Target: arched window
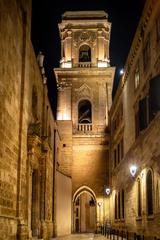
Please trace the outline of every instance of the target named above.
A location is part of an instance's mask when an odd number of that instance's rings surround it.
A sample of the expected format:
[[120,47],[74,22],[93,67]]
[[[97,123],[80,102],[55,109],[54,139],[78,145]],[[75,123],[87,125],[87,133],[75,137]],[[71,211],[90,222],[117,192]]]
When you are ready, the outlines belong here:
[[115,219],[117,219],[117,194],[115,194]]
[[121,217],[120,212],[121,214],[121,210],[120,197],[120,192],[118,192],[118,219],[122,218]]
[[35,86],[33,86],[32,93],[32,114],[35,120],[37,120],[37,113],[38,109],[37,111],[38,103],[37,90]]
[[142,208],[141,203],[141,183],[140,178],[138,178],[137,183],[137,216],[140,217],[141,217]]
[[159,211],[160,205],[160,200],[159,195],[160,197],[159,186],[158,182],[157,180],[156,191],[156,207]]
[[81,46],[79,50],[79,62],[91,62],[91,48],[87,45],[85,44]]
[[124,195],[124,190],[122,188],[122,219],[124,219],[125,206]]
[[147,213],[148,215],[152,215],[153,213],[153,186],[152,173],[150,169],[147,174],[146,183],[147,203]]
[[92,116],[91,105],[90,101],[86,100],[83,100],[79,102],[78,107],[78,123],[92,123]]

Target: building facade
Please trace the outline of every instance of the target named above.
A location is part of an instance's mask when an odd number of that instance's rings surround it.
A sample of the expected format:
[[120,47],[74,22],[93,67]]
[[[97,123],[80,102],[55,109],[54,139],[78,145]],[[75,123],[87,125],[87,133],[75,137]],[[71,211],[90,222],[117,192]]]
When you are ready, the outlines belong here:
[[159,37],[160,27],[160,2],[150,0],[146,2],[127,60],[124,69],[124,73],[120,81],[119,87],[112,105],[110,115],[111,137],[111,153],[110,164],[112,193],[110,199],[112,224],[116,230],[134,232],[149,239],[160,238],[160,233],[159,229],[160,209],[159,205],[160,193],[159,186],[160,182],[159,147],[159,117],[160,97],[159,99],[160,73],[159,51],[160,45]]
[[[30,39],[31,25],[31,1],[2,1],[0,3],[0,53],[0,61],[1,65],[0,70],[0,83],[1,87],[0,94],[0,141],[1,145],[0,164],[0,239],[6,240],[17,239],[28,239],[39,238],[48,239],[56,235],[58,218],[56,204],[57,199],[61,199],[62,190],[64,183],[68,186],[68,194],[70,199],[71,191],[71,186],[69,178],[56,171],[56,161],[58,161],[57,149],[56,145],[62,146],[57,126],[53,116],[47,94],[47,81],[43,64],[44,56],[40,53],[36,59]],[[66,210],[72,204],[66,200]],[[57,178],[61,180],[61,188],[57,184]],[[66,225],[66,233],[70,234],[70,229]],[[66,221],[72,221],[66,218]]]
[[[67,12],[63,14],[62,21],[59,25],[59,29],[61,40],[61,53],[60,68],[54,70],[56,77],[58,89],[57,123],[60,129],[62,136],[64,157],[60,162],[60,169],[67,174],[71,176],[72,180],[72,213],[73,211],[72,228],[73,232],[92,232],[96,230],[96,224],[103,221],[105,204],[104,197],[104,188],[109,179],[109,144],[108,121],[108,114],[111,104],[112,85],[114,76],[115,68],[110,66],[109,51],[111,24],[106,13],[102,11],[92,11],[90,12]],[[102,204],[101,209],[96,207],[98,202]]]
[[[54,70],[57,83],[58,93],[57,120],[53,116],[47,93],[47,81],[43,64],[44,56],[40,52],[36,59],[30,39],[31,25],[31,1],[15,0],[6,1],[0,0],[0,141],[1,145],[0,154],[0,239],[4,240],[19,239],[51,239],[55,236],[63,236],[75,232],[94,232],[107,221],[116,232],[127,236],[131,239],[160,239],[159,227],[160,221],[160,166],[159,162],[160,154],[159,144],[160,140],[159,128],[160,118],[159,114],[160,104],[159,96],[160,82],[160,2],[155,0],[147,0],[135,35],[113,103],[111,97],[115,68],[110,65],[109,51],[111,27],[107,13],[103,11],[93,11],[65,12],[59,25],[61,45],[61,52],[60,67]],[[111,190],[110,195],[105,194],[106,187]]]

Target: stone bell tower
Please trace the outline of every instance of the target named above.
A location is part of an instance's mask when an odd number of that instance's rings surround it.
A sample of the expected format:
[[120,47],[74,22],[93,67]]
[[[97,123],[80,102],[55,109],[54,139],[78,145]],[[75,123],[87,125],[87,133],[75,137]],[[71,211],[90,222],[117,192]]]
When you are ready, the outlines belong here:
[[[107,183],[108,179],[108,162],[109,138],[107,134],[108,114],[111,104],[111,99],[112,87],[115,70],[115,68],[110,66],[109,50],[110,40],[111,24],[108,20],[108,15],[103,11],[80,11],[78,12],[65,12],[62,16],[62,21],[59,25],[59,29],[61,41],[61,54],[60,67],[54,70],[57,82],[58,92],[57,121],[61,134],[62,139],[64,144],[62,148],[63,156],[60,160],[60,169],[64,172],[72,177],[73,191],[73,202],[78,200],[83,192],[88,193],[94,202],[97,202],[99,198],[103,196],[104,192],[104,187]],[[73,222],[73,229],[76,231],[86,231],[90,226],[81,226],[81,220],[77,217],[74,218],[79,220]],[[87,218],[87,213],[80,213]],[[101,221],[102,213],[98,220]],[[84,199],[90,199],[87,197],[81,197]]]

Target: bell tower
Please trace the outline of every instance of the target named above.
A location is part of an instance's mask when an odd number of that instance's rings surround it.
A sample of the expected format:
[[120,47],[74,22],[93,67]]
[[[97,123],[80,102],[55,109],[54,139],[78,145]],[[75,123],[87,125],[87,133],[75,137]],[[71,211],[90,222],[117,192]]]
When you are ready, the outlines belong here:
[[[110,42],[111,24],[108,20],[108,16],[106,12],[102,11],[80,11],[76,12],[65,12],[62,16],[62,22],[58,25],[61,41],[61,52],[60,67],[54,70],[56,78],[58,91],[57,121],[65,146],[62,150],[65,157],[60,159],[60,169],[72,177],[73,191],[73,196],[76,192],[80,196],[84,190],[91,196],[87,198],[94,204],[98,199],[103,197],[104,191],[104,186],[108,183],[109,137],[107,133],[108,119],[108,114],[111,104],[112,86],[115,72],[115,68],[110,66],[109,49]],[[81,231],[81,225],[82,219],[76,220],[79,217],[73,216],[73,230]],[[90,227],[86,225],[82,228],[85,232]],[[81,214],[87,218],[90,211],[86,213]],[[101,222],[102,216],[98,215]],[[79,198],[77,194],[75,202]],[[96,224],[92,222],[92,227]]]

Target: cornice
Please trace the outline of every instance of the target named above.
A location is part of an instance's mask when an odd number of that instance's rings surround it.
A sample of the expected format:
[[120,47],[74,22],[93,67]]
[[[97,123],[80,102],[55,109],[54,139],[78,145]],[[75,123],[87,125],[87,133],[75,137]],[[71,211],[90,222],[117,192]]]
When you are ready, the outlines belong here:
[[78,79],[86,78],[86,80],[90,80],[90,78],[93,82],[95,77],[96,82],[97,81],[110,83],[108,82],[108,78],[112,83],[114,77],[115,71],[115,67],[109,67],[107,68],[73,68],[69,69],[63,68],[55,68],[54,71],[56,77],[57,83],[64,82],[68,82],[68,83]]

